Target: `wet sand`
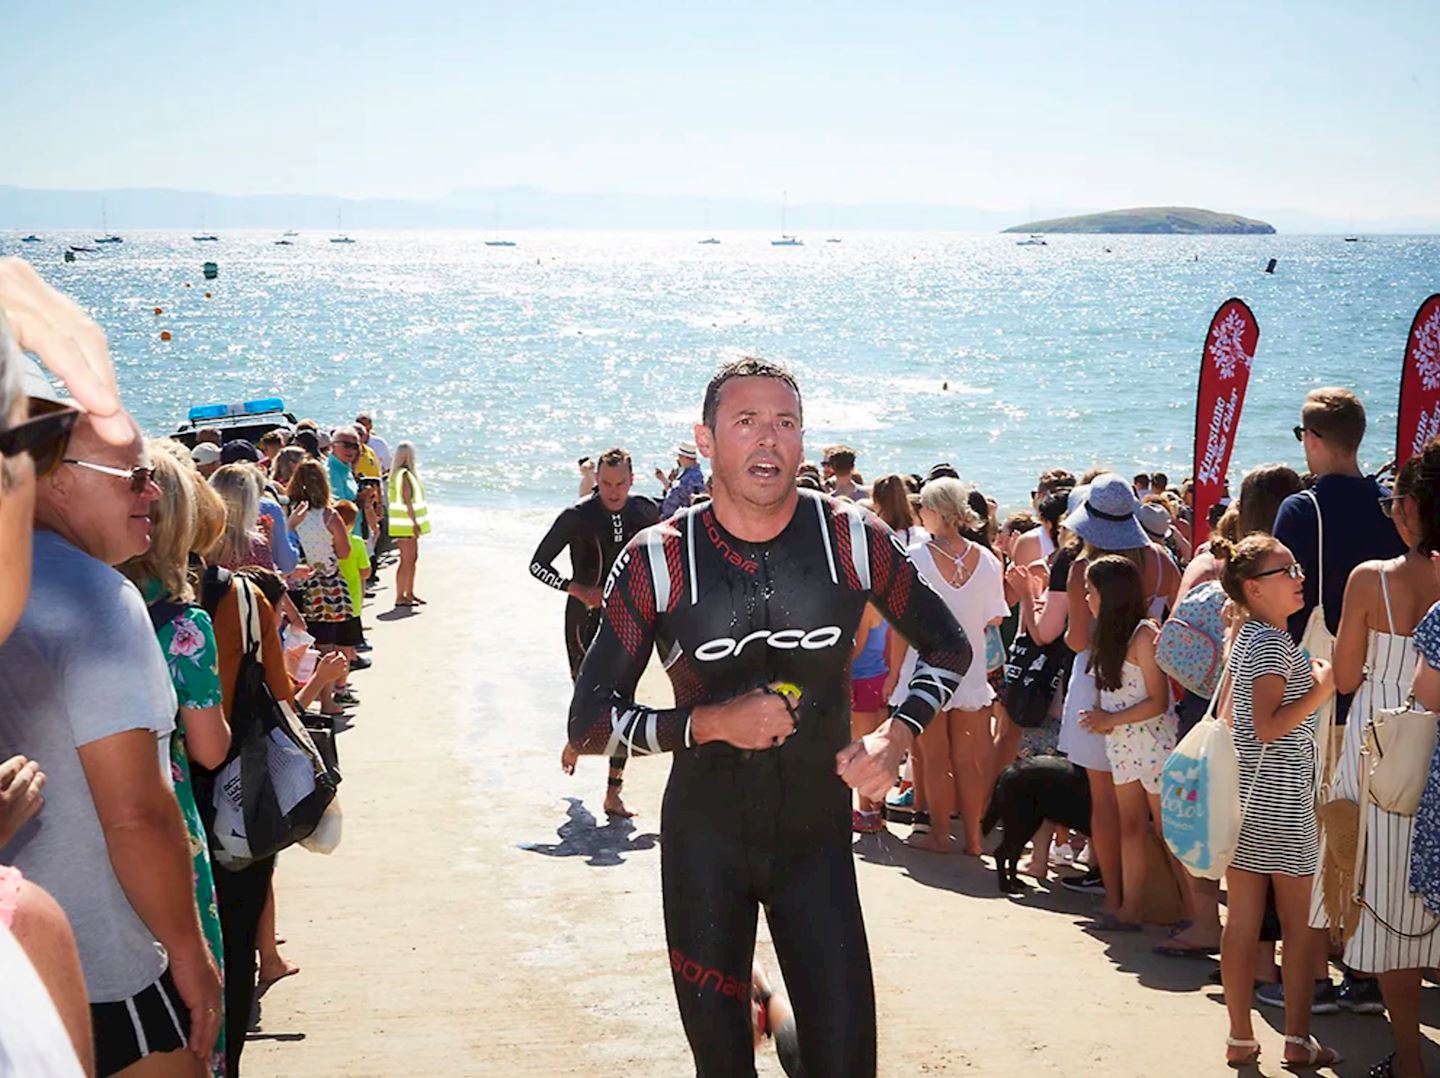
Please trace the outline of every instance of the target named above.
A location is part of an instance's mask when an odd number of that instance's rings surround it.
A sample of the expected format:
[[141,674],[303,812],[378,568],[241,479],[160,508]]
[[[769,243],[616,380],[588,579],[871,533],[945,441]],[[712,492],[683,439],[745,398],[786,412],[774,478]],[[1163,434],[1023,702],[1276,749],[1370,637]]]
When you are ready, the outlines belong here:
[[[580,1075],[674,1076],[693,1072],[671,993],[660,905],[657,817],[669,761],[663,757],[630,761],[625,797],[642,814],[629,824],[603,817],[604,762],[585,757],[573,779],[557,767],[570,688],[559,630],[563,601],[525,573],[536,518],[459,536],[451,535],[423,548],[418,590],[431,604],[410,615],[389,612],[391,570],[366,615],[376,666],[353,677],[363,700],[354,727],[339,736],[345,837],[334,856],[288,851],[278,869],[278,920],[286,954],[302,971],[271,989],[242,1064],[249,1076]],[[1095,901],[1052,886],[1013,901],[998,895],[990,862],[910,852],[893,836],[867,836],[855,846],[878,995],[881,1075],[1222,1075],[1226,1020],[1219,988],[1205,983],[1210,962],[1159,958],[1149,951],[1163,933],[1102,938],[1081,929]],[[1379,1019],[1343,1015],[1316,1019],[1315,1032],[1346,1054],[1339,1074],[1358,1075],[1389,1052],[1387,1027]],[[1265,1075],[1281,1074],[1281,1014],[1265,1011],[1255,1018]],[[669,690],[653,665],[642,695],[663,704]],[[1426,990],[1427,1034],[1440,1022],[1440,989]],[[762,1076],[782,1073],[768,1046],[759,1062]],[[777,972],[762,918],[760,956]]]

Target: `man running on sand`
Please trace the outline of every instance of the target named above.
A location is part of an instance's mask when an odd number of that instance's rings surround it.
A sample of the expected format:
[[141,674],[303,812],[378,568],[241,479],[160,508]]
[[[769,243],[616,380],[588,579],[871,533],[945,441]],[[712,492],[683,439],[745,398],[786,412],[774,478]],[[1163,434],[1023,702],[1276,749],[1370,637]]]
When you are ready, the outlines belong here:
[[[600,624],[601,586],[627,542],[642,529],[660,519],[656,504],[647,497],[630,494],[634,479],[632,459],[624,449],[614,448],[600,456],[594,492],[560,514],[531,557],[530,572],[537,580],[569,596],[565,610],[564,633],[572,680],[577,677],[582,659]],[[609,815],[621,817],[634,816],[622,800],[624,756],[612,756],[603,810]],[[555,568],[553,562],[567,546],[573,577],[566,579]],[[577,756],[567,741],[562,753],[562,769],[573,775]]]
[[[763,905],[794,1009],[804,1070],[815,1075],[875,1075],[876,1051],[874,989],[851,852],[851,787],[872,798],[884,797],[915,737],[953,693],[971,660],[971,646],[939,596],[923,583],[884,523],[854,506],[795,486],[803,452],[800,390],[788,370],[748,357],[722,368],[708,385],[695,443],[713,465],[713,500],[645,530],[628,545],[606,583],[601,628],[582,665],[570,714],[570,742],[582,753],[617,755],[676,753],[661,813],[662,884],[669,958],[681,1015],[699,1075],[754,1075],[750,998],[757,909]],[[874,602],[920,654],[906,700],[872,735],[850,741],[848,666],[857,625],[867,602]],[[657,711],[634,701],[635,687],[656,645],[674,687],[676,707]]]

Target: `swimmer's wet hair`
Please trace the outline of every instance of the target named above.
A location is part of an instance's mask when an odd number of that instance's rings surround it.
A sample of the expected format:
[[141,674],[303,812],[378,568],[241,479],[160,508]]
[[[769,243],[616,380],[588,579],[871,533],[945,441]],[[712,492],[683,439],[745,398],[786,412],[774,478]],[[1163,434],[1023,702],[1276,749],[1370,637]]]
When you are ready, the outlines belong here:
[[757,357],[745,356],[720,367],[708,384],[703,401],[702,418],[703,425],[713,432],[716,423],[720,390],[728,380],[744,377],[761,377],[777,379],[788,385],[795,393],[800,411],[800,419],[803,426],[803,405],[800,388],[793,374],[783,365]]
[[633,472],[633,464],[631,454],[622,448],[616,447],[606,451],[599,457],[598,465],[611,467],[622,466]]

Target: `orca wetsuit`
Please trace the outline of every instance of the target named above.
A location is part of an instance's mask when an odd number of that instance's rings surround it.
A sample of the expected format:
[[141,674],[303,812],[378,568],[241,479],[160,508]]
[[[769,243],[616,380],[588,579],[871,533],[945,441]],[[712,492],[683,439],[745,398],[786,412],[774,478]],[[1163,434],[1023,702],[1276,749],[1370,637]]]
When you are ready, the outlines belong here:
[[[764,543],[745,542],[725,532],[709,504],[688,509],[638,535],[617,562],[606,584],[602,626],[582,665],[570,714],[570,741],[581,753],[624,755],[673,752],[675,757],[662,808],[661,868],[669,959],[681,1015],[699,1075],[754,1075],[749,996],[758,906],[763,904],[794,1010],[807,1075],[874,1075],[876,1062],[873,984],[851,853],[851,790],[836,774],[835,754],[851,741],[848,665],[864,605],[872,601],[919,653],[907,697],[894,714],[918,734],[957,686],[972,657],[971,645],[938,594],[922,581],[883,521],[832,498],[802,490],[793,517],[780,535]],[[689,721],[693,706],[726,700],[776,681],[800,687],[795,732],[778,748],[746,752],[724,743],[692,744]],[[675,708],[656,711],[636,702],[633,691],[656,646],[674,687]]]

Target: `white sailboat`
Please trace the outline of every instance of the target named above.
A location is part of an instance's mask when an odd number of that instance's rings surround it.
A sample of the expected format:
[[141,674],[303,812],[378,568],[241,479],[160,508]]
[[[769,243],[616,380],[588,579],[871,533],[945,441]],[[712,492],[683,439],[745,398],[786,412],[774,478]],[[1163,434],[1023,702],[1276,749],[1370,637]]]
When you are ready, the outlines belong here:
[[512,248],[516,246],[515,241],[500,238],[499,225],[500,216],[497,203],[494,209],[493,219],[494,223],[493,238],[484,242],[487,247],[508,248]]
[[97,244],[116,244],[125,242],[123,237],[111,233],[108,228],[108,207],[102,199],[102,236],[94,238],[93,242]]
[[779,239],[772,239],[771,246],[797,247],[804,246],[804,242],[796,236],[785,232],[788,207],[788,192],[782,192],[781,235]]
[[337,231],[338,235],[330,238],[329,242],[333,244],[354,244],[356,241],[344,233],[342,226],[342,211],[337,210]]

